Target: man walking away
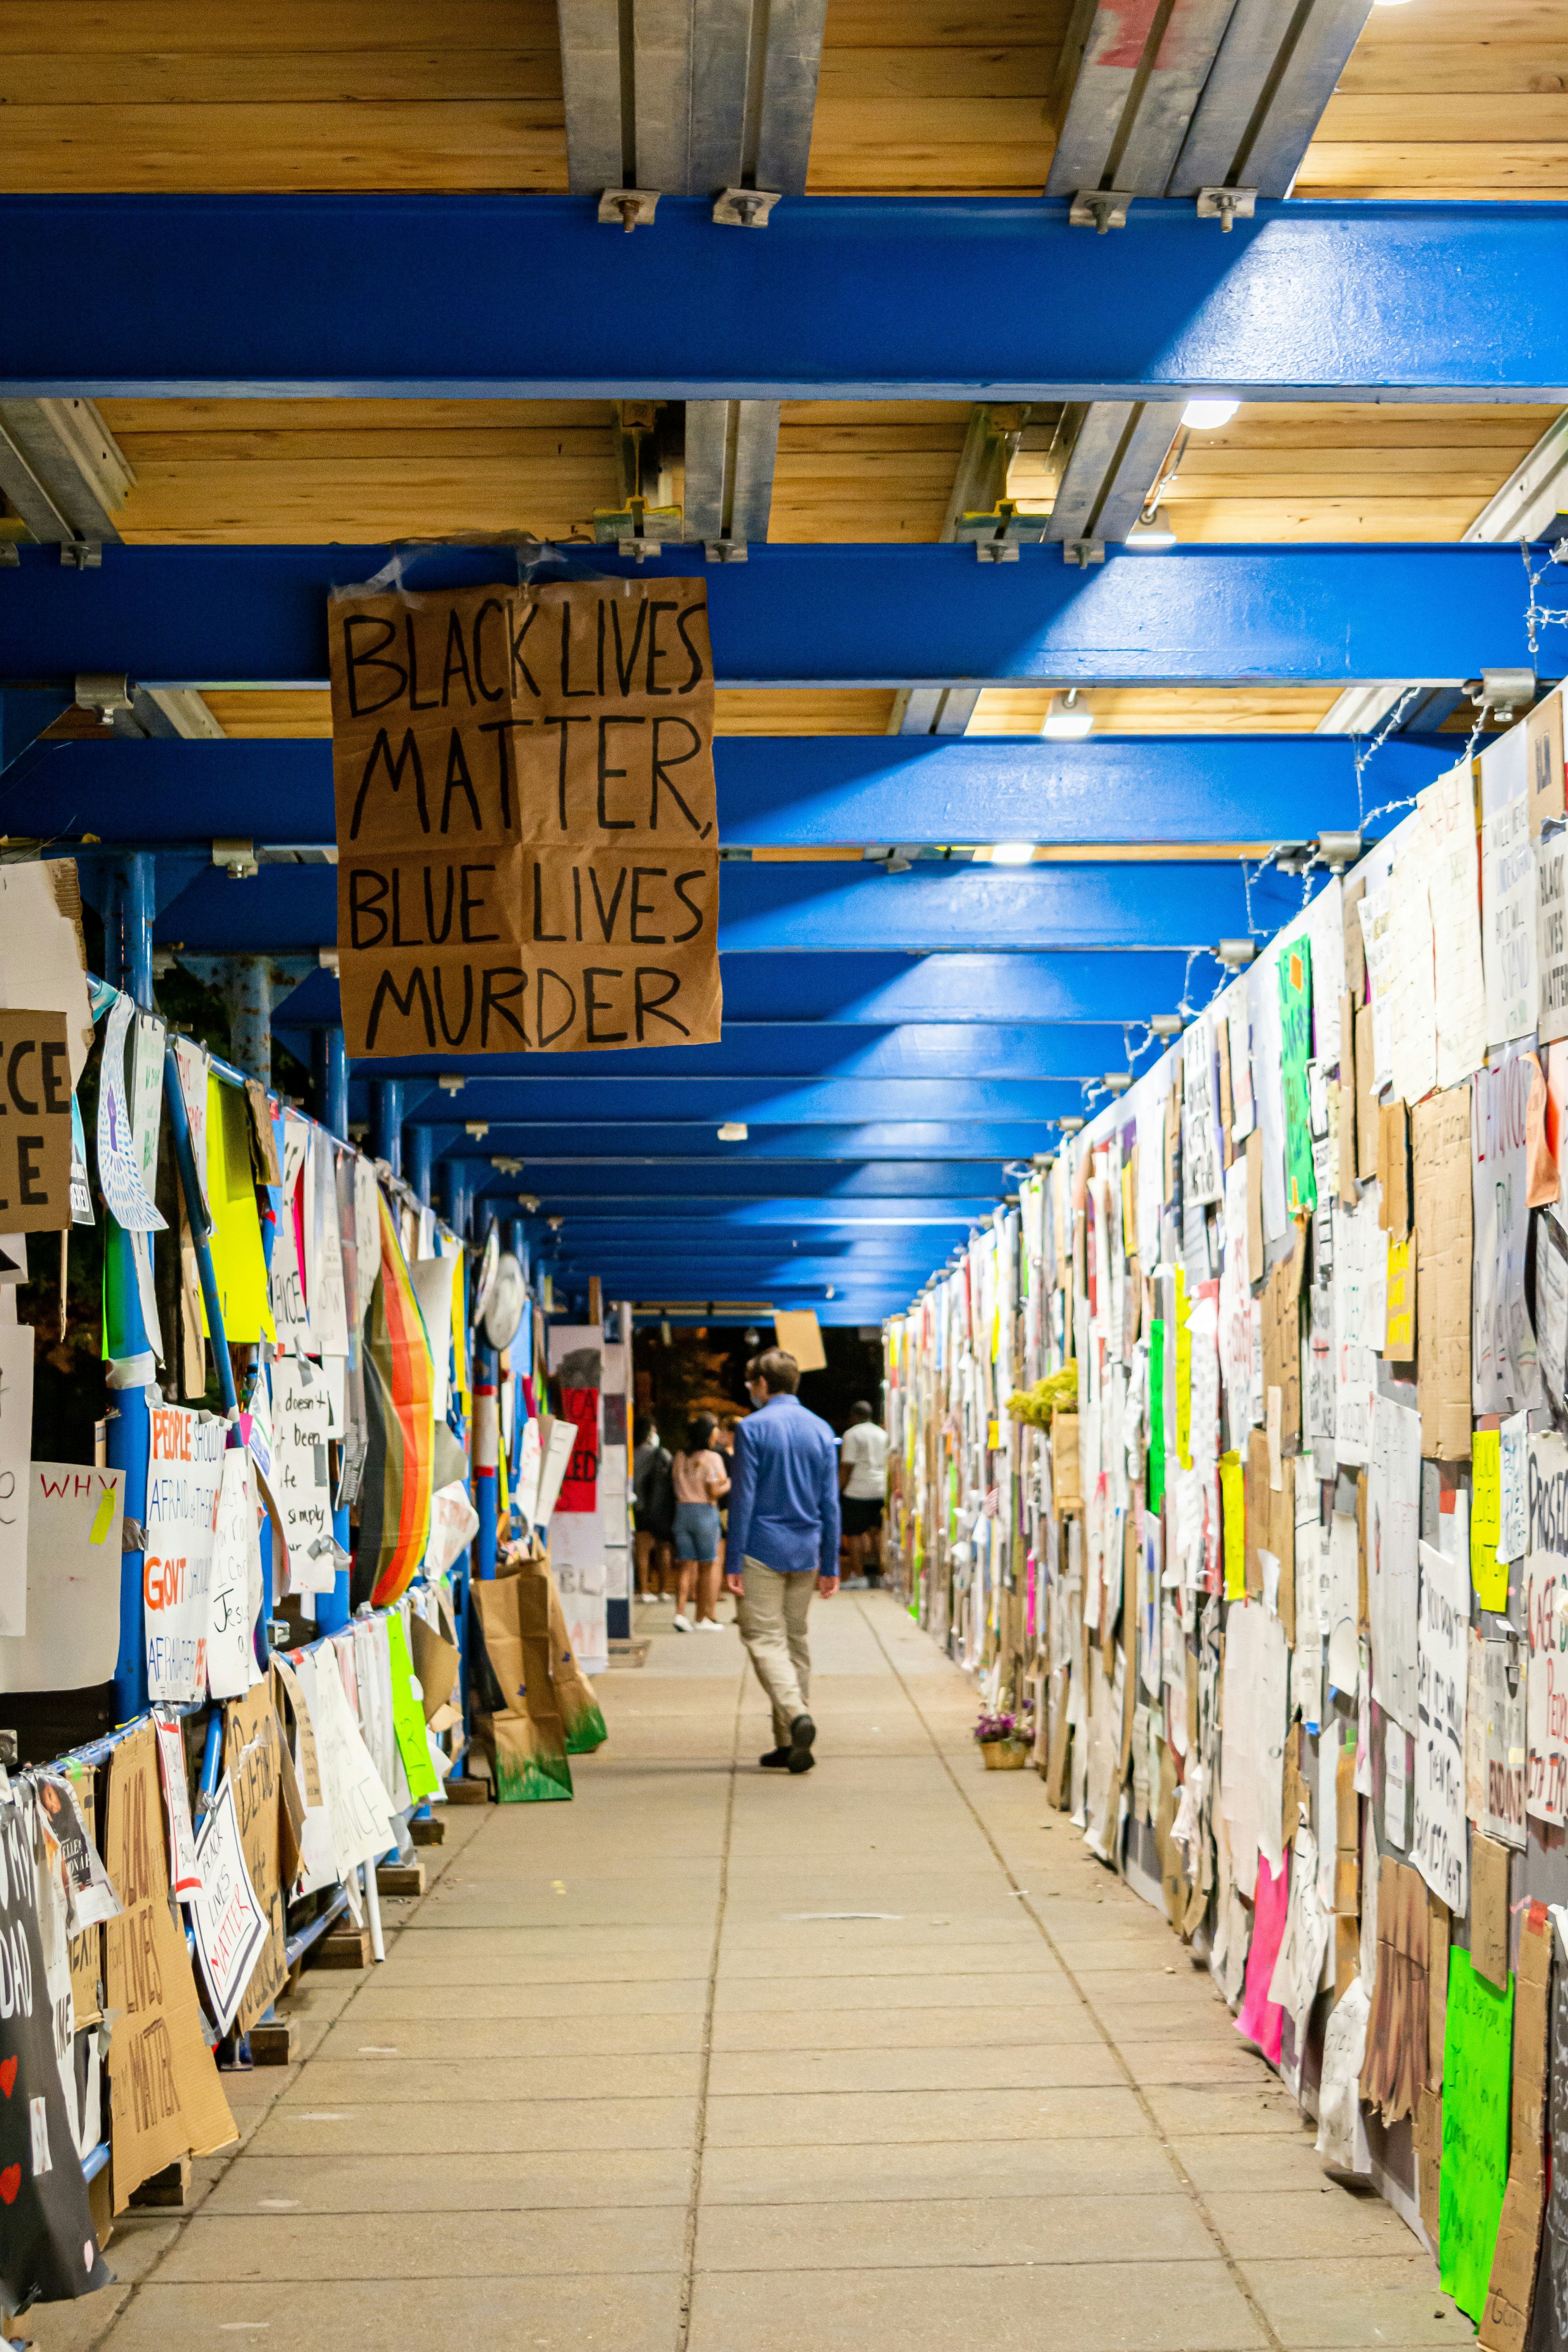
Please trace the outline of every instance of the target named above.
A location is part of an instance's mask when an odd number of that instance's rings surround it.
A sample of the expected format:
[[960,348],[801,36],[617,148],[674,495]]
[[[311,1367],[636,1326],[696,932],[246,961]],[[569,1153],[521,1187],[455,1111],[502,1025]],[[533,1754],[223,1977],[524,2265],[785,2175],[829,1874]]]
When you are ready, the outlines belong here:
[[726,1556],[726,1583],[740,1599],[739,1623],[743,1643],[772,1706],[775,1747],[759,1759],[763,1767],[802,1774],[812,1769],[815,1726],[809,1712],[809,1654],[806,1627],[814,1584],[826,1599],[837,1591],[840,1516],[837,1467],[837,1442],[828,1425],[797,1402],[799,1369],[795,1356],[774,1348],[747,1363],[746,1387],[758,1409],[736,1431]]
[[851,1405],[849,1425],[841,1443],[839,1476],[844,1529],[855,1570],[851,1585],[880,1590],[882,1581],[880,1547],[885,1503],[888,1442],[885,1432],[873,1421],[871,1405],[862,1400]]

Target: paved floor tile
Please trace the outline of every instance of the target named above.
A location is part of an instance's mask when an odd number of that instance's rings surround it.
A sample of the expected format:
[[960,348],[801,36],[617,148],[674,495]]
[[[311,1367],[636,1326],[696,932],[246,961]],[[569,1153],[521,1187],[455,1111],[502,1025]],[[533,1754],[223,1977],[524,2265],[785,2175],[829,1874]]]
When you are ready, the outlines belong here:
[[851,1595],[813,1614],[820,1769],[796,1782],[755,1769],[770,1726],[734,1635],[686,1642],[640,1609],[650,1664],[600,1683],[611,1740],[577,1769],[572,1806],[451,1808],[425,1898],[385,1903],[388,1959],[366,1975],[308,1974],[295,2000],[297,2063],[229,2078],[240,2147],[195,2166],[189,2213],[127,2216],[109,2251],[121,2281],[100,2295],[26,2315],[39,2352],[216,2352],[216,2339],[271,2338],[288,2352],[369,2352],[426,2337],[535,2352],[1417,2352],[1469,2339],[1417,2240],[1385,2203],[1327,2181],[1301,2115],[1161,1917],[1093,1858],[1033,1775],[987,1776],[973,1752],[974,1691],[890,1599]]

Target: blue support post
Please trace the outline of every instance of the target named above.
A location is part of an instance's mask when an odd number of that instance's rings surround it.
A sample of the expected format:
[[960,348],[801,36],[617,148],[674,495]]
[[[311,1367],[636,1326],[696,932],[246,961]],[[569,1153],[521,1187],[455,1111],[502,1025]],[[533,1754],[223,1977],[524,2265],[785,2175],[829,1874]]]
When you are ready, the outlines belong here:
[[317,1028],[311,1041],[317,1117],[331,1134],[342,1141],[348,1139],[348,1076],[344,1034],[341,1026]]
[[427,1206],[432,1205],[432,1177],[434,1130],[428,1126],[410,1125],[404,1130],[406,1146],[406,1178],[420,1200]]
[[[144,1010],[153,1007],[152,931],[156,908],[153,856],[141,852],[124,857],[116,872],[106,930],[106,958],[115,982]],[[116,1719],[122,1724],[145,1710],[148,1703],[144,1622],[145,1552],[140,1548],[122,1550],[120,1645],[114,1680]],[[115,1389],[116,1410],[108,1423],[108,1463],[123,1473],[123,1514],[127,1525],[145,1526],[151,1415],[145,1381]],[[123,1339],[128,1360],[148,1353],[150,1344],[142,1318],[132,1238],[106,1214],[104,1242],[109,1288],[123,1302]]]
[[404,1082],[396,1078],[383,1078],[373,1081],[373,1150],[374,1157],[386,1162],[395,1177],[402,1174],[401,1134],[403,1118]]

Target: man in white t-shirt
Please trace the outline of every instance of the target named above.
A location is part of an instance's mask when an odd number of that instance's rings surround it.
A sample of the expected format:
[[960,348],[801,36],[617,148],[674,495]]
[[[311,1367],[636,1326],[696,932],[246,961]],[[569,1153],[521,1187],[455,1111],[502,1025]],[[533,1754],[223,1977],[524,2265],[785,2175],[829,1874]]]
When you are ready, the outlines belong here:
[[885,1498],[888,1443],[885,1432],[874,1422],[871,1406],[864,1401],[852,1404],[849,1425],[841,1439],[839,1475],[843,1528],[854,1570],[849,1584],[861,1589],[879,1589],[882,1582],[880,1547]]

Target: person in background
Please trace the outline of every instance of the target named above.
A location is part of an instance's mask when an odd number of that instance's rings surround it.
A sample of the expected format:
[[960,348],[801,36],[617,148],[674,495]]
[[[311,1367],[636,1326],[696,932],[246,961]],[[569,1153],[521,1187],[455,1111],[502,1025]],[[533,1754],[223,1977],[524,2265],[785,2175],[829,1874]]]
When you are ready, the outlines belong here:
[[675,1455],[671,1465],[675,1499],[674,1533],[679,1580],[675,1631],[721,1631],[716,1613],[719,1588],[720,1498],[730,1492],[731,1479],[722,1459],[711,1445],[716,1423],[711,1414],[702,1412],[690,1423],[686,1448]]
[[836,1472],[837,1443],[829,1426],[798,1402],[799,1363],[789,1352],[773,1348],[750,1361],[746,1374],[749,1391],[758,1409],[737,1427],[725,1580],[740,1599],[739,1622],[742,1640],[772,1706],[775,1746],[759,1759],[762,1767],[802,1774],[813,1769],[816,1727],[808,1710],[810,1669],[807,1622],[814,1587],[826,1599],[837,1591],[841,1509]]
[[665,1579],[671,1571],[671,1551],[675,1507],[670,1453],[659,1443],[650,1418],[644,1414],[634,1419],[633,1492],[634,1510],[634,1547],[638,1598],[662,1602],[671,1597],[665,1588]]
[[885,1504],[888,1442],[884,1430],[875,1423],[870,1403],[859,1400],[850,1407],[850,1422],[841,1442],[838,1475],[844,1531],[855,1572],[848,1581],[853,1589],[880,1589],[882,1581],[880,1546]]

